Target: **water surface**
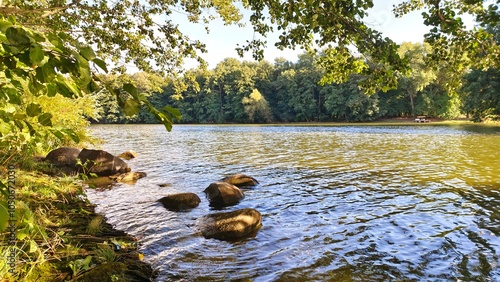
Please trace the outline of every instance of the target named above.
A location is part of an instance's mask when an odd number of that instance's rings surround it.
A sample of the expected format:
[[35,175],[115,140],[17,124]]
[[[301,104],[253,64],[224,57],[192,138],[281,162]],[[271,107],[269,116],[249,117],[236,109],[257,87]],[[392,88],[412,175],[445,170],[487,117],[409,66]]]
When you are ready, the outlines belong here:
[[[416,126],[328,126],[322,127],[272,126],[175,126],[170,134],[160,125],[92,126],[93,133],[106,141],[102,147],[115,155],[132,148],[140,156],[128,162],[133,170],[147,172],[148,176],[133,185],[120,184],[109,190],[88,192],[90,200],[98,205],[97,211],[105,215],[110,223],[138,238],[146,260],[159,270],[157,281],[420,281],[500,281],[500,131],[496,128],[422,125]],[[224,209],[228,211],[251,206],[263,214],[263,226],[256,236],[236,242],[227,242],[202,238],[192,226],[197,218],[212,212],[202,192],[210,183],[237,171],[251,175],[260,180],[260,185],[245,192],[245,199],[237,205]],[[156,200],[166,195],[180,192],[195,192],[202,198],[201,206],[188,212],[173,212],[165,210]]]

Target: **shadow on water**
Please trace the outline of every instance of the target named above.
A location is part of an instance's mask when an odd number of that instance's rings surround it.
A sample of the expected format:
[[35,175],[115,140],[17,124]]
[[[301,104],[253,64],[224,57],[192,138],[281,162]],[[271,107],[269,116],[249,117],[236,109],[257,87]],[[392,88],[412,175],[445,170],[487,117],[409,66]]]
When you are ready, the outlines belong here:
[[450,127],[455,128],[459,130],[462,130],[468,133],[481,134],[500,134],[500,126],[489,125],[477,124],[467,124],[465,125],[458,125],[452,126]]

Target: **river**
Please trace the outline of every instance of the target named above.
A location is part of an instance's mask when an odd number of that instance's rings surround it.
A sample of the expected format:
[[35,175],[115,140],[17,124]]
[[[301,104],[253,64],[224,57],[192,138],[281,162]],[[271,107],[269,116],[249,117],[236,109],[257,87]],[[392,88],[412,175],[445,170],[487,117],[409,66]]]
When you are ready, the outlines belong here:
[[[500,281],[500,131],[499,127],[418,125],[410,126],[204,126],[177,125],[168,134],[161,125],[98,125],[90,127],[93,134],[106,142],[100,147],[116,155],[132,148],[139,156],[128,162],[134,171],[143,171],[149,175],[133,184],[117,184],[111,189],[88,190],[88,197],[114,226],[138,238],[141,252],[159,273],[157,281],[488,281]],[[202,191],[211,183],[233,173],[244,173],[259,179],[260,185],[245,191],[245,197],[238,205],[225,208],[226,211],[247,207],[256,208],[263,216],[262,227],[254,237],[232,242],[203,238],[193,227],[197,218],[216,211],[209,207]],[[156,201],[166,195],[179,192],[195,192],[202,200],[199,207],[187,212],[170,212]]]

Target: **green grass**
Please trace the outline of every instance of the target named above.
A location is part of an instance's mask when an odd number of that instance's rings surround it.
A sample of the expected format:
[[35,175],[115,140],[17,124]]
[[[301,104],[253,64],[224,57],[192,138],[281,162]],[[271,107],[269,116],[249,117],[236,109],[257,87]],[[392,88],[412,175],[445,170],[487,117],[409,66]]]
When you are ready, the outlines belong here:
[[[145,272],[152,270],[147,264],[131,259],[130,252],[135,252],[137,248],[133,239],[114,229],[104,221],[104,217],[95,213],[94,207],[86,198],[82,180],[72,177],[50,177],[35,170],[31,171],[16,169],[16,211],[18,220],[16,224],[18,238],[13,248],[7,247],[8,230],[1,230],[0,234],[3,241],[0,248],[0,277],[5,281],[67,281],[92,271],[104,263],[117,261],[131,263],[143,263]],[[115,253],[111,245],[106,246],[102,244],[111,240],[116,242],[114,234],[118,240],[128,242],[122,245],[121,254]],[[16,250],[14,274],[9,273],[10,268],[7,264],[8,255],[12,248]],[[0,167],[0,176],[3,180],[8,178],[6,168]],[[109,236],[101,237],[104,231]],[[119,274],[120,278],[126,274]],[[92,257],[89,262],[88,256]],[[128,268],[124,267],[123,272]]]
[[91,220],[87,227],[86,232],[88,234],[93,236],[100,235],[102,232],[103,228],[102,223],[103,223],[104,217],[100,215],[98,215]]

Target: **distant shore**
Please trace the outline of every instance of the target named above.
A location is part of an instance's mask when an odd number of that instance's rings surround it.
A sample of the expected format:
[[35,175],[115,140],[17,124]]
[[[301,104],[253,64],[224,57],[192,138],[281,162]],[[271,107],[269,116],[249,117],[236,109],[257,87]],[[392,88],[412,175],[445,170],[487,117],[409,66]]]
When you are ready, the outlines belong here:
[[[316,121],[304,122],[287,122],[279,123],[281,122],[261,123],[174,123],[174,128],[179,125],[198,126],[202,125],[213,126],[232,126],[236,125],[243,126],[380,126],[403,125],[471,125],[500,126],[500,121],[489,121],[478,123],[476,123],[464,118],[460,119],[450,119],[428,118],[429,122],[415,122],[415,118],[388,118],[374,121],[352,122],[343,121],[329,122],[320,122]],[[91,125],[139,125],[134,123],[94,123]]]

